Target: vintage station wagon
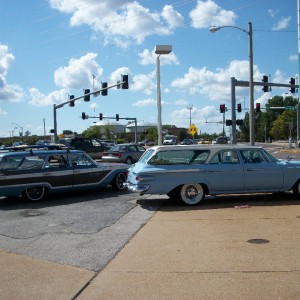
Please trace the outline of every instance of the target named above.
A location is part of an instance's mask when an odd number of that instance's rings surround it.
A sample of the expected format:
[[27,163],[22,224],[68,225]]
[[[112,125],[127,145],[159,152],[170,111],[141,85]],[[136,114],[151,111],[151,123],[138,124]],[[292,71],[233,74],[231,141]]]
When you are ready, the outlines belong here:
[[255,146],[239,145],[196,145],[184,146],[178,145],[176,146],[158,146],[148,149],[136,164],[132,165],[129,172],[126,184],[130,191],[137,192],[141,194],[165,194],[171,197],[176,197],[182,200],[186,205],[193,205],[197,204],[207,195],[228,194],[259,193],[282,192],[292,190],[297,197],[300,197],[300,161],[296,161],[280,160],[275,158],[263,148]]
[[48,193],[67,191],[71,191],[81,189],[92,189],[104,187],[111,185],[118,190],[124,190],[128,165],[118,164],[97,163],[88,155],[85,152],[77,150],[32,150],[30,151],[6,152],[0,153],[0,196],[15,196],[22,195],[30,200],[41,200]]

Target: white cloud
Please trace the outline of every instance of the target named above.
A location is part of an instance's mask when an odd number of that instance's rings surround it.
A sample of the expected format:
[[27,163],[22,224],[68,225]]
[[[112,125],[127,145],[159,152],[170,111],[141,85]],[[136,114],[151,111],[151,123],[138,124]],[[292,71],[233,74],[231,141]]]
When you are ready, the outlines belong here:
[[269,9],[268,11],[269,15],[273,18],[277,15],[279,11],[277,10]]
[[129,81],[129,86],[131,85],[130,82],[131,77],[131,73],[128,67],[121,67],[111,73],[110,78],[111,85],[115,84],[118,82],[116,81],[121,81],[121,75],[129,75],[128,79]]
[[83,1],[57,0],[50,0],[50,3],[53,8],[65,13],[72,14],[70,21],[71,26],[89,25],[94,32],[103,34],[107,42],[111,41],[120,46],[127,46],[126,38],[130,41],[134,41],[140,44],[147,36],[156,35],[168,35],[172,34],[172,29],[179,26],[182,26],[183,20],[182,16],[169,5],[164,7],[162,12],[157,11],[152,12],[135,1],[119,1],[104,0],[100,1],[88,0]]
[[195,28],[206,28],[212,25],[219,26],[230,25],[234,25],[237,17],[233,11],[224,10],[213,1],[212,0],[204,1],[198,0],[196,8],[190,12],[190,17],[192,21],[191,26]]
[[179,99],[181,100],[177,100],[176,99],[175,104],[180,106],[184,106],[189,104],[188,101],[184,100],[183,100]]
[[68,99],[68,92],[64,89],[52,92],[47,95],[45,95],[35,88],[30,88],[29,91],[31,98],[30,104],[34,106],[46,106],[50,105],[57,104],[64,102]]
[[[197,69],[191,66],[188,71],[182,78],[178,78],[173,81],[171,85],[175,88],[187,91],[191,94],[196,95],[194,94],[204,95],[210,99],[217,102],[225,101],[229,101],[231,97],[231,77],[234,77],[238,80],[249,80],[249,61],[243,61],[233,60],[229,65],[227,69],[218,68],[215,72],[209,70],[205,67],[201,69]],[[261,80],[261,74],[258,69],[256,65],[254,65],[254,79]],[[239,88],[237,89],[246,95],[247,91],[243,88]]]
[[155,100],[151,98],[147,98],[149,99],[140,100],[132,104],[132,106],[137,107],[143,107],[151,105],[152,107],[152,105],[156,105],[157,104],[156,100]]
[[162,17],[166,20],[170,27],[170,28],[174,28],[183,26],[183,20],[184,22],[183,16],[179,13],[175,11],[171,5],[165,5],[162,12]]
[[290,61],[297,61],[298,59],[298,55],[296,54],[292,54],[294,55],[290,55],[289,58]]
[[0,107],[0,115],[6,115],[9,114],[5,111]]
[[292,18],[291,17],[287,17],[285,18],[281,18],[277,23],[273,25],[272,30],[273,31],[278,31],[286,29],[289,25],[289,21],[290,22]]
[[0,100],[8,100],[12,102],[19,102],[23,96],[23,90],[19,85],[15,84],[11,84],[7,83],[6,78],[9,68],[11,64],[15,59],[14,55],[11,53],[9,53],[8,47],[5,45],[1,45],[0,43]]
[[130,90],[134,92],[142,91],[147,95],[149,95],[153,93],[153,91],[156,91],[156,83],[154,83],[155,73],[156,72],[153,72],[147,75],[143,74],[139,74],[133,77],[133,82],[131,85]]
[[54,76],[55,84],[61,87],[68,89],[74,89],[85,88],[89,87],[93,85],[93,75],[95,76],[95,80],[94,85],[101,85],[98,81],[102,74],[103,70],[96,61],[97,55],[96,53],[87,53],[86,55],[81,57],[77,59],[72,58],[69,62],[68,66],[61,67],[55,71]]

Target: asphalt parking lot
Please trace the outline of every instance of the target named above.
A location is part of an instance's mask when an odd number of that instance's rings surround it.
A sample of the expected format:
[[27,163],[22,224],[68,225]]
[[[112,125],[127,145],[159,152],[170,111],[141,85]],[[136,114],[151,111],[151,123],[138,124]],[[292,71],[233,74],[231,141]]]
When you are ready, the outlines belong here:
[[21,198],[0,198],[0,245],[1,249],[42,259],[80,267],[96,271],[101,269],[124,245],[131,237],[151,216],[157,207],[163,203],[159,200],[150,202],[139,200],[137,195],[126,192],[117,192],[109,188],[98,191],[62,194],[56,195],[39,202],[28,202]]

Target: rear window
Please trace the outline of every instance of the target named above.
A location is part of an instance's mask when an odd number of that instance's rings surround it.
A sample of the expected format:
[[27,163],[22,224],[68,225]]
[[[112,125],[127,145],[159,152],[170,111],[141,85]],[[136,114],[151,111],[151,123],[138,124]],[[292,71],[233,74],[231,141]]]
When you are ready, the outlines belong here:
[[209,155],[209,150],[174,150],[170,151],[166,150],[167,151],[161,151],[157,153],[149,160],[149,164],[158,165],[166,165],[187,164],[204,164],[207,159]]

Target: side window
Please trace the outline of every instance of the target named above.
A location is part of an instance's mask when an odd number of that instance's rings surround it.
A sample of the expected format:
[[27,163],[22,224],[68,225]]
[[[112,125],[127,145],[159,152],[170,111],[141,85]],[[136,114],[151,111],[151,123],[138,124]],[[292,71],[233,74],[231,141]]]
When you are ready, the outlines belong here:
[[83,153],[77,153],[79,154],[74,154],[70,155],[70,159],[71,159],[72,166],[91,166],[95,164]]
[[45,159],[45,156],[28,156],[26,157],[25,157],[21,164],[18,168],[19,169],[25,170],[28,169],[40,169],[43,167]]
[[241,155],[243,159],[244,163],[249,163],[253,164],[262,163],[266,162],[266,160],[261,151],[258,149],[252,150],[252,149],[250,150],[241,150]]
[[209,154],[208,150],[203,151],[195,150],[174,150],[172,151],[161,151],[159,152],[154,156],[150,159],[149,164],[162,165],[169,165],[190,164],[203,164],[206,160]]
[[132,145],[128,147],[129,152],[137,152],[137,150],[135,146]]
[[236,151],[232,150],[225,150],[219,152],[214,156],[210,162],[212,164],[238,164],[239,162],[239,160]]
[[48,161],[46,165],[47,168],[59,168],[68,167],[68,161],[66,155],[52,155],[48,157]]
[[23,157],[2,157],[0,161],[0,169],[4,170],[15,169],[20,165],[22,158]]

